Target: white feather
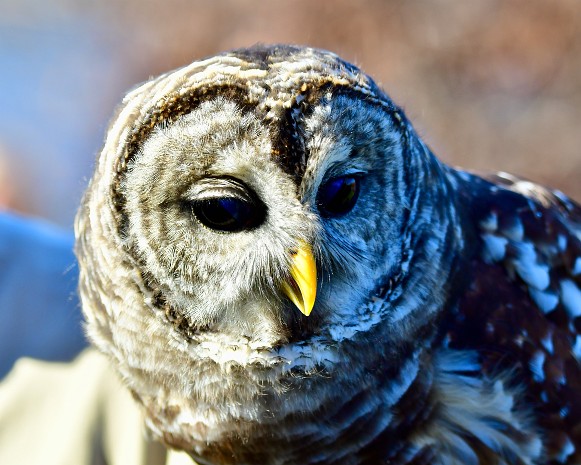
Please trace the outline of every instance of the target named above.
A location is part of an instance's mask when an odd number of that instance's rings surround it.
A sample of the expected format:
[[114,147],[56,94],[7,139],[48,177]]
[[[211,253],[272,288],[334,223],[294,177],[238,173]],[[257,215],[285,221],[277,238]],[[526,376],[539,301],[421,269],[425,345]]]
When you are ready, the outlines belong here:
[[581,316],[581,292],[575,283],[571,280],[567,279],[563,279],[560,283],[561,296],[561,300],[563,305],[568,313],[572,318],[576,318]]

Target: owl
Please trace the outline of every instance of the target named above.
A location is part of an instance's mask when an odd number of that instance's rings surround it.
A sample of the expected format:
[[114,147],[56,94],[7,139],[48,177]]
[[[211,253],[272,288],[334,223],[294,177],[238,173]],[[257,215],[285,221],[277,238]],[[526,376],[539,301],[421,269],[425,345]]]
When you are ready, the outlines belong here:
[[185,450],[199,465],[457,464],[466,465],[581,464],[581,208],[563,194],[504,173],[484,177],[444,165],[423,143],[400,108],[362,71],[329,52],[309,48],[276,45],[236,50],[197,62],[144,83],[125,97],[110,128],[76,221],[81,296],[87,332],[94,345],[108,357],[142,409],[150,434],[170,447]]

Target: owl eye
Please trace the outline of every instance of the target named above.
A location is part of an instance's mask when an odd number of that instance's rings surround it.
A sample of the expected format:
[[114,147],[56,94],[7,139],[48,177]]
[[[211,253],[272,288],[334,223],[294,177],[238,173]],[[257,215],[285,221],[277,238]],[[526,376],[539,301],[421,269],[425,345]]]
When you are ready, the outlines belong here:
[[333,178],[327,182],[319,189],[317,202],[319,210],[323,216],[327,217],[340,216],[345,214],[352,210],[358,198],[360,186],[360,180],[354,176],[348,175],[341,177]]
[[264,219],[264,209],[256,202],[234,197],[216,197],[199,200],[194,202],[192,208],[195,215],[201,223],[210,228],[218,231],[231,232],[237,232],[254,228],[258,226]]

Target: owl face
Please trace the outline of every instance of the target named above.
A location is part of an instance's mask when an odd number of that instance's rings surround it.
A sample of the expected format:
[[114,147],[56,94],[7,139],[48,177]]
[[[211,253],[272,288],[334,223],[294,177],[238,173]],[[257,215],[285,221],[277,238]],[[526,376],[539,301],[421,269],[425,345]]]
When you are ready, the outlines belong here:
[[[281,158],[274,151],[276,132],[256,112],[243,108],[235,101],[219,96],[203,101],[199,106],[170,124],[157,126],[144,142],[128,167],[121,191],[127,200],[128,236],[151,279],[160,286],[169,305],[200,329],[242,335],[271,344],[298,337],[293,331],[315,331],[335,316],[336,308],[357,308],[396,268],[401,259],[401,234],[406,204],[404,174],[398,167],[402,165],[401,133],[384,111],[366,103],[359,98],[326,92],[312,106],[308,115],[300,123],[306,161],[302,177],[291,176],[281,165]],[[285,294],[283,287],[293,280],[291,274],[293,253],[303,245],[308,243],[317,267],[316,299],[311,317],[303,316]]]
[[[359,412],[369,408],[357,403],[373,399],[376,424],[389,422],[391,406],[415,383],[428,386],[431,370],[422,370],[452,271],[452,260],[463,245],[447,174],[417,137],[403,115],[366,75],[331,53],[306,48],[268,47],[236,51],[198,62],[143,84],[126,97],[110,130],[76,222],[77,250],[81,272],[80,289],[89,337],[101,351],[108,354],[137,400],[145,407],[148,425],[154,436],[175,447],[188,450],[203,463],[283,463],[278,455],[283,448],[290,456],[288,463],[299,463],[304,438],[324,440],[328,431],[310,426],[322,422],[347,435],[351,418],[344,415],[345,424],[338,424],[333,416],[341,407]],[[349,437],[360,446],[376,439],[361,429]],[[255,457],[257,449],[274,457]]]

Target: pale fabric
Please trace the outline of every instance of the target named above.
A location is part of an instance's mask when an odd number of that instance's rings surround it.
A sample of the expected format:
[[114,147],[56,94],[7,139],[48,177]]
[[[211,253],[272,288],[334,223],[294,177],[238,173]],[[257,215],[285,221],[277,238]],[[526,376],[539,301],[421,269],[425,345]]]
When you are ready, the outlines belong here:
[[185,453],[169,451],[162,446],[146,439],[141,414],[129,393],[120,383],[104,356],[89,348],[71,363],[52,363],[30,359],[20,359],[0,385],[0,465],[11,465],[196,465]]

